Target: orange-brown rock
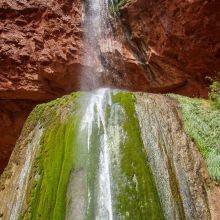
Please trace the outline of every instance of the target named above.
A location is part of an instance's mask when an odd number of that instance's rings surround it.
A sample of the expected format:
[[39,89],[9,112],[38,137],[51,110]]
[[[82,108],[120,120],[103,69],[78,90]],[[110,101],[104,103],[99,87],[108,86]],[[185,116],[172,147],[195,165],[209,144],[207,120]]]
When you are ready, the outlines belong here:
[[42,101],[54,98],[60,95],[71,91],[76,82],[75,78],[79,72],[81,65],[79,58],[81,53],[82,40],[81,19],[81,4],[79,0],[71,1],[66,0],[60,1],[49,0],[15,1],[3,0],[0,4],[0,15],[1,19],[0,28],[1,33],[0,44],[0,98],[5,99],[25,99],[38,101]]
[[2,170],[7,164],[8,159],[13,149],[13,147],[18,137],[23,126],[23,124],[28,115],[33,108],[36,104],[36,103],[32,101],[22,100],[0,100],[0,132],[1,136],[0,141],[0,174]]
[[25,120],[29,113],[37,103],[53,99],[57,97],[70,92],[73,88],[77,89],[77,78],[82,65],[80,59],[82,51],[81,6],[81,0],[75,0],[74,1],[64,0],[59,1],[53,0],[41,0],[21,1],[15,0],[11,1],[7,0],[2,0],[0,3],[0,100],[0,130],[1,134],[0,147],[0,173],[6,164],[12,149],[19,135]]
[[220,25],[220,4],[218,0],[134,0],[121,9],[122,20],[130,36],[130,40],[136,43],[140,50],[145,51],[145,53],[153,53],[182,70],[187,81],[186,85],[175,90],[175,92],[193,96],[207,96],[207,86],[209,82],[206,78],[207,76],[212,77],[213,80],[220,80]]

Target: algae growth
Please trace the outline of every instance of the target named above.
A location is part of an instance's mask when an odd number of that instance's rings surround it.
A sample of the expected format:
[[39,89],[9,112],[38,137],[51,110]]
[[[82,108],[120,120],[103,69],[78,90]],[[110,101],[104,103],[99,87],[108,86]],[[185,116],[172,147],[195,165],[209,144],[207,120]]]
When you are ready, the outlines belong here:
[[[93,119],[92,134],[90,140],[90,148],[87,152],[88,134],[80,129],[83,111],[81,111],[80,102],[81,98],[85,96],[85,93],[75,93],[73,94],[46,104],[39,105],[30,116],[27,123],[27,133],[38,121],[44,129],[44,134],[33,166],[28,190],[26,206],[21,215],[21,219],[51,219],[56,220],[65,219],[67,204],[73,195],[67,195],[67,190],[70,179],[71,173],[78,169],[83,169],[87,184],[87,195],[85,198],[87,207],[85,213],[85,219],[94,219],[98,211],[98,199],[100,195],[98,178],[100,170],[100,153],[102,150],[104,126],[99,124],[97,116]],[[163,212],[161,207],[154,180],[146,155],[141,138],[138,121],[135,114],[135,98],[131,93],[123,92],[111,92],[112,100],[112,105],[106,104],[104,107],[107,130],[110,137],[108,141],[111,142],[116,136],[111,136],[111,132],[116,126],[120,127],[122,133],[117,144],[113,141],[112,149],[109,149],[111,159],[110,166],[113,213],[114,218],[131,219],[137,218],[142,219],[164,219]],[[119,117],[118,125],[114,124],[113,115]],[[119,155],[113,154],[116,147]],[[93,111],[97,112],[96,107]]]
[[45,129],[40,148],[37,154],[32,172],[29,189],[28,208],[21,216],[22,219],[65,219],[66,196],[67,186],[70,173],[74,165],[74,147],[75,133],[77,126],[78,119],[77,110],[77,101],[80,95],[79,93],[75,93],[74,95],[65,97],[61,99],[58,99],[49,103],[38,106],[30,116],[28,120],[29,128],[31,124],[37,121],[40,121],[41,125]]
[[112,182],[116,182],[118,189],[117,188],[116,201],[117,201],[116,206],[117,211],[122,219],[164,219],[164,217],[156,187],[153,175],[149,164],[147,160],[147,153],[144,149],[143,143],[141,137],[139,124],[136,116],[135,107],[135,96],[131,93],[125,92],[121,92],[113,95],[112,99],[114,104],[119,104],[122,108],[126,117],[121,121],[121,125],[125,133],[124,142],[121,144],[120,149],[121,160],[120,162],[121,176],[115,176],[115,180]]

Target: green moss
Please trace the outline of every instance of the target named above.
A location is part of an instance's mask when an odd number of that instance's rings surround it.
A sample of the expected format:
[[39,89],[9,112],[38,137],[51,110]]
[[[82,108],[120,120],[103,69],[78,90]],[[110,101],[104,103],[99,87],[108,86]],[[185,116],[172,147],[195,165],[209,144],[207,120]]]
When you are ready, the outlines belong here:
[[207,100],[201,99],[190,98],[182,96],[176,95],[170,95],[179,101],[182,110],[185,130],[190,135],[191,139],[195,141],[200,151],[206,162],[209,174],[212,179],[220,182],[220,111],[216,108],[212,108],[212,100],[211,102]]
[[[22,214],[24,219],[65,219],[66,199],[66,194],[69,177],[71,171],[74,167],[74,157],[75,159],[74,148],[78,126],[78,116],[77,111],[78,105],[77,101],[81,94],[75,93],[74,95],[55,100],[47,104],[43,104],[37,107],[29,118],[29,124],[34,123],[35,120],[40,122],[44,129],[45,129],[44,134],[41,140],[41,146],[36,158],[32,172],[32,177],[29,188],[28,208],[27,212]],[[68,113],[63,113],[68,110]],[[73,106],[68,106],[70,104]]]
[[32,196],[31,207],[31,219],[63,219],[65,215],[65,191],[67,188],[68,178],[73,165],[73,126],[71,125],[65,124],[63,125],[57,125],[51,130],[46,132],[43,141],[43,145],[41,149],[41,155],[38,162],[38,167],[39,169],[37,175],[40,175],[40,181],[38,181],[36,187],[37,187],[35,192]]
[[[65,219],[66,207],[69,198],[66,194],[71,172],[82,168],[85,172],[87,188],[88,192],[85,199],[87,203],[86,219],[94,219],[97,214],[99,192],[99,180],[100,154],[103,144],[103,137],[104,129],[103,125],[99,126],[97,115],[93,122],[92,133],[90,140],[90,149],[87,148],[88,135],[87,131],[80,128],[82,117],[85,112],[81,112],[81,97],[85,93],[76,93],[46,104],[39,105],[30,116],[28,120],[29,129],[39,122],[44,129],[44,133],[41,141],[41,145],[37,154],[32,171],[32,175],[29,183],[27,201],[27,208],[22,215],[22,219],[47,219],[58,220]],[[112,95],[113,102],[111,106],[106,103],[106,123],[107,129],[113,122],[111,116],[115,106],[119,106],[123,111],[123,115],[119,114],[119,123],[125,135],[120,136],[118,146],[111,146],[119,148],[118,162],[111,156],[110,166],[111,168],[111,186],[112,190],[114,215],[116,218],[129,219],[164,219],[152,172],[148,163],[146,153],[142,143],[139,125],[135,112],[135,98],[131,93],[121,92],[117,92]]]
[[152,172],[148,162],[146,153],[144,149],[139,126],[135,111],[135,98],[133,94],[125,92],[120,92],[112,96],[113,104],[118,104],[122,107],[126,117],[125,119],[121,121],[121,126],[122,126],[126,136],[124,141],[121,145],[120,153],[121,155],[121,160],[120,164],[121,174],[120,176],[116,176],[114,181],[118,186],[116,197],[117,197],[117,205],[116,207],[117,211],[122,218],[129,219],[164,219],[163,212],[161,207]]

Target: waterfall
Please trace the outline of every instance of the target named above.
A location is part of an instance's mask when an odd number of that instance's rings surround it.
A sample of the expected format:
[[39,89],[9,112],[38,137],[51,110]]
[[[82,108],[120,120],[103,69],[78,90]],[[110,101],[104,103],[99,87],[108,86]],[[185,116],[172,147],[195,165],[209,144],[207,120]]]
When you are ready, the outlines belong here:
[[[68,196],[68,200],[72,202],[66,209],[67,214],[65,219],[69,220],[74,216],[79,216],[79,211],[73,208],[77,201],[82,201],[82,208],[84,210],[77,219],[102,219],[106,220],[121,219],[133,219],[137,217],[144,220],[146,215],[163,219],[159,201],[151,171],[146,159],[143,143],[140,138],[139,126],[135,114],[135,108],[133,103],[134,97],[126,92],[122,92],[106,88],[102,88],[97,90],[87,93],[80,99],[79,128],[76,134],[76,153],[74,158],[81,158],[80,161],[75,163],[75,168],[69,184]],[[80,179],[81,173],[84,177],[83,187],[85,192],[83,198],[79,199],[78,193],[72,184],[81,188],[75,179]]]
[[[106,219],[113,220],[112,207],[111,189],[110,174],[110,160],[108,138],[108,133],[106,121],[106,105],[111,106],[111,97],[109,89],[100,89],[88,95],[88,100],[86,110],[82,119],[81,125],[81,129],[87,133],[87,148],[89,154],[92,147],[91,137],[93,134],[93,130],[94,122],[96,122],[95,126],[97,125],[99,130],[102,130],[101,140],[100,147],[99,165],[98,180],[98,186],[99,190],[98,195],[98,212],[96,215],[96,219]],[[91,193],[88,191],[89,195]]]
[[[107,219],[112,220],[113,218],[111,191],[110,160],[106,118],[106,105],[111,106],[111,97],[109,89],[100,89],[87,96],[88,97],[86,109],[82,118],[81,129],[87,133],[87,149],[89,154],[92,147],[91,138],[93,131],[94,122],[98,122],[98,129],[101,134],[100,153],[99,157],[98,186],[99,190],[97,195],[99,199],[97,203],[98,209],[95,215],[97,219]],[[110,36],[112,32],[110,23],[109,22],[109,10],[108,8],[109,4],[108,0],[88,0],[85,4],[85,12],[86,14],[84,23],[85,25],[85,39],[84,37],[86,52],[83,63],[89,68],[84,70],[84,76],[81,80],[81,85],[82,89],[88,89],[100,87],[102,84],[102,75],[105,71],[105,69],[101,63],[100,58],[100,45],[104,43],[106,48],[111,48],[111,38]],[[88,187],[88,198],[91,194],[90,190],[94,190]],[[87,200],[90,201],[90,198]]]
[[[87,147],[89,154],[92,147],[91,137],[93,134],[93,127],[98,125],[99,135],[101,140],[100,145],[98,163],[99,170],[98,173],[98,190],[97,194],[98,198],[97,205],[98,209],[96,213],[95,212],[96,219],[106,219],[113,220],[112,194],[111,189],[110,153],[109,130],[106,118],[106,110],[107,106],[112,107],[111,95],[110,89],[99,89],[87,96],[88,97],[86,109],[82,118],[81,127],[87,134]],[[85,25],[85,38],[86,52],[84,59],[85,66],[90,68],[84,70],[84,76],[81,80],[82,89],[97,88],[103,85],[103,75],[106,71],[101,62],[101,50],[110,51],[112,46],[112,32],[110,21],[110,17],[109,4],[114,2],[107,0],[87,0],[85,4],[85,14],[86,14],[84,23]],[[95,190],[88,187],[88,194],[90,195],[90,190]]]
[[85,3],[84,29],[84,41],[85,47],[84,64],[85,68],[84,68],[81,80],[81,90],[88,90],[96,88],[103,86],[103,77],[106,73],[106,69],[101,62],[101,50],[110,51],[112,46],[113,32],[111,26],[110,19],[109,4],[109,0],[86,0]]
[[[117,96],[117,91],[106,88],[99,88],[104,85],[103,78],[108,71],[102,63],[102,53],[107,53],[113,50],[114,37],[112,35],[113,31],[111,27],[109,5],[114,3],[108,0],[87,0],[85,3],[85,15],[84,24],[85,34],[84,39],[86,52],[84,58],[84,63],[85,67],[81,81],[81,90],[88,90],[98,88],[98,89],[86,94],[81,101],[81,113],[80,128],[77,135],[79,145],[88,153],[82,166],[86,181],[85,187],[87,192],[84,199],[84,206],[86,210],[82,215],[86,219],[108,220],[130,218],[138,216],[143,217],[147,211],[147,207],[150,203],[154,204],[148,209],[151,209],[154,205],[157,210],[160,205],[156,194],[147,191],[153,189],[153,182],[149,188],[145,188],[143,176],[149,177],[149,182],[153,181],[149,167],[144,171],[138,171],[137,167],[145,164],[145,159],[143,152],[143,146],[141,142],[133,143],[132,137],[130,137],[129,131],[125,131],[123,125],[126,126],[127,121],[130,117],[122,105],[113,99]],[[134,160],[128,156],[126,151],[132,151],[136,149],[139,158]],[[137,204],[139,210],[137,214],[137,210],[128,210],[135,206],[134,203],[140,201]],[[146,195],[143,198],[137,195],[145,190]],[[77,211],[70,211],[70,216],[77,216]],[[123,168],[123,160],[128,161],[130,164]],[[125,147],[123,147],[127,142],[132,144]],[[155,215],[162,218],[161,212]],[[74,201],[75,190],[71,198]],[[131,178],[127,173],[131,172]],[[128,197],[120,201],[124,196]],[[149,198],[146,197],[149,192]],[[123,201],[124,204],[119,204]]]

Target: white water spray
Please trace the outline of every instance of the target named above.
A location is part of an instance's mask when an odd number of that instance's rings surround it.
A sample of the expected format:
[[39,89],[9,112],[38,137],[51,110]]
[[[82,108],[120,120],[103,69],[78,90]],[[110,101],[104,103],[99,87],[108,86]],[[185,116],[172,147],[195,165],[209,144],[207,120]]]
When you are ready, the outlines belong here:
[[84,21],[84,27],[85,33],[84,37],[85,49],[86,52],[84,58],[84,65],[85,67],[82,73],[81,83],[81,90],[89,90],[99,88],[103,85],[103,77],[106,73],[105,67],[102,66],[100,55],[101,57],[101,50],[111,51],[112,45],[112,38],[113,40],[112,33],[113,33],[110,22],[109,5],[109,0],[87,0],[85,4],[85,13],[86,15]]
[[105,110],[107,105],[111,106],[111,95],[109,89],[99,89],[90,94],[87,101],[87,107],[82,120],[81,129],[87,133],[87,145],[88,153],[90,153],[90,149],[92,144],[91,139],[93,128],[93,126],[98,126],[98,129],[102,131],[100,151],[99,160],[98,184],[99,189],[98,190],[98,199],[97,203],[98,207],[97,213],[95,215],[97,219],[107,219],[112,220],[113,218],[112,204],[111,191],[110,168],[110,158],[109,149],[108,132],[106,122]]

